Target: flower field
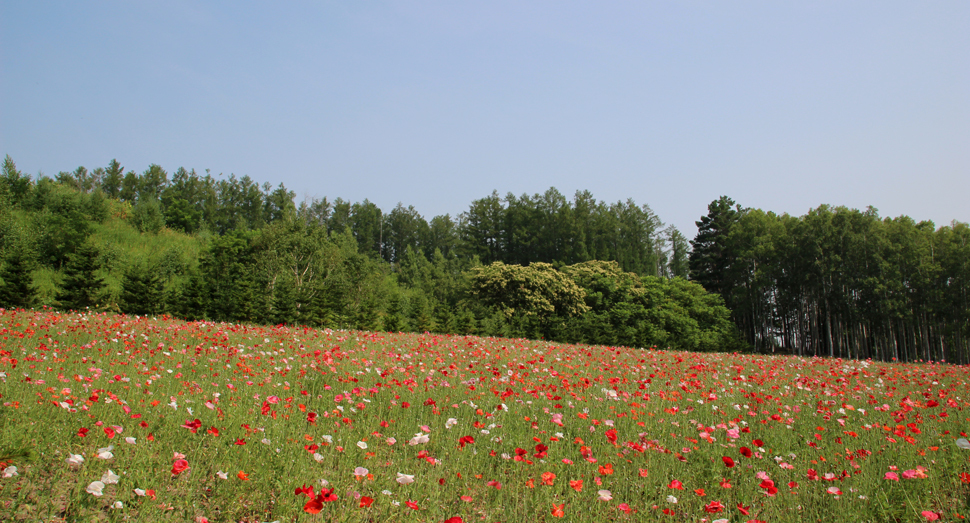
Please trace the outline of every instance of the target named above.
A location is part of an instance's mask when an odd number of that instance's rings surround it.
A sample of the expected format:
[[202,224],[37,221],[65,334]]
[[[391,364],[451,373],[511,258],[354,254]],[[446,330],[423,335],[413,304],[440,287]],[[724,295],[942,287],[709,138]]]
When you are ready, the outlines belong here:
[[939,364],[895,365],[858,361],[729,354],[703,354],[472,337],[354,332],[180,321],[112,315],[0,310],[0,521],[428,521],[433,522],[636,521],[954,521],[969,515],[970,467],[968,367]]

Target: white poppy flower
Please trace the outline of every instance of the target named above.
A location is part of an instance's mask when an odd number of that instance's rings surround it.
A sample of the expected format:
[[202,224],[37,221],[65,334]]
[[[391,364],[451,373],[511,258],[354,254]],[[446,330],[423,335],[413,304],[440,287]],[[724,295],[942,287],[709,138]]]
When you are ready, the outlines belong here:
[[103,496],[103,489],[105,488],[105,484],[100,481],[94,481],[87,486],[86,491],[91,494],[95,496]]
[[414,446],[420,444],[428,443],[430,440],[429,435],[419,432],[414,437],[409,440],[409,445]]
[[100,481],[105,484],[117,484],[120,478],[121,477],[114,473],[110,469],[105,473],[104,473]]
[[406,485],[414,482],[414,475],[409,475],[398,472],[396,480],[399,484]]
[[73,465],[79,465],[83,463],[84,459],[82,455],[74,454],[69,453],[69,457],[65,460],[68,464]]

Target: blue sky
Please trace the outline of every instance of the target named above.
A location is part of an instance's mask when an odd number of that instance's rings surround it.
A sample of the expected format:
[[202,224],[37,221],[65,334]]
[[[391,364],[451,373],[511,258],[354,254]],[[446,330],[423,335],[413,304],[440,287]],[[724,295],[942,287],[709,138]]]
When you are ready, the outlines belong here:
[[744,206],[800,215],[821,204],[878,208],[882,216],[906,215],[943,225],[970,217],[970,1],[901,2],[882,0],[871,2],[282,2],[0,2],[0,154],[10,154],[22,171],[51,175],[83,165],[91,169],[116,158],[127,168],[142,171],[155,162],[170,172],[181,166],[284,184],[302,198],[310,196],[373,201],[388,212],[400,201],[427,217],[464,212],[471,201],[492,193],[536,194],[554,186],[568,197],[587,188],[601,201],[636,200],[692,238],[708,203],[724,193]]

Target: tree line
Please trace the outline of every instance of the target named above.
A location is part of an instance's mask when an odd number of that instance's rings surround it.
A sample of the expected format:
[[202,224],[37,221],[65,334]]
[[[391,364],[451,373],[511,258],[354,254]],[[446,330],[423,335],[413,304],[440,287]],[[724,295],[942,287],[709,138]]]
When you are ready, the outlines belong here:
[[0,306],[48,305],[69,308],[97,307],[141,314],[168,314],[188,318],[353,328],[536,337],[589,343],[668,346],[695,350],[734,349],[892,361],[937,360],[970,363],[970,226],[956,222],[942,228],[906,217],[880,218],[876,210],[821,206],[800,217],[744,208],[725,196],[711,203],[690,243],[674,227],[666,227],[648,206],[631,201],[606,203],[581,190],[570,201],[554,188],[537,195],[492,194],[472,202],[466,212],[424,219],[413,207],[400,204],[387,213],[373,203],[309,198],[299,203],[285,186],[179,168],[171,175],[154,163],[141,173],[126,170],[116,161],[90,171],[83,167],[51,177],[24,175],[7,155],[0,180]]
[[131,205],[131,221],[140,231],[155,233],[166,227],[190,234],[203,232],[221,235],[237,230],[256,230],[281,219],[292,218],[321,225],[331,234],[350,229],[362,254],[375,256],[395,265],[401,263],[408,245],[430,258],[437,249],[446,256],[477,257],[483,263],[526,264],[540,262],[567,265],[593,260],[615,260],[626,271],[665,277],[687,277],[688,240],[673,226],[665,226],[647,205],[637,205],[632,199],[610,203],[597,200],[589,191],[577,191],[572,202],[554,188],[536,195],[492,194],[472,202],[468,210],[455,217],[445,214],[427,220],[413,207],[399,204],[387,213],[368,200],[352,203],[342,199],[310,198],[296,204],[294,193],[281,184],[259,183],[246,176],[202,174],[180,167],[171,176],[155,163],[141,173],[126,169],[113,159],[107,167],[60,172],[54,178],[40,177],[36,180],[19,172],[10,156],[5,157],[2,185],[12,203],[39,210],[45,205],[44,196],[55,184],[98,199],[110,199]]
[[[427,221],[412,208],[400,204],[387,214],[370,201],[351,203],[342,200],[310,199],[298,204],[283,185],[258,184],[246,177],[202,175],[180,168],[172,176],[155,164],[139,174],[110,161],[107,168],[59,173],[55,178],[25,176],[7,156],[0,179],[0,252],[0,306],[50,305],[66,309],[112,309],[135,314],[167,314],[184,318],[385,330],[521,336],[612,345],[659,346],[703,350],[738,346],[736,333],[720,298],[681,277],[687,273],[687,241],[674,228],[665,228],[649,208],[629,201],[607,204],[582,191],[570,202],[553,188],[541,195],[499,198],[496,193],[475,202],[455,220],[446,214]],[[537,299],[556,286],[529,287],[532,281],[556,281],[568,286],[568,301]]]
[[957,222],[937,228],[929,221],[917,222],[907,216],[880,218],[875,208],[860,210],[822,205],[799,217],[740,207],[730,198],[722,197],[709,205],[708,214],[700,219],[689,260],[691,279],[722,296],[747,344],[760,351],[887,361],[944,361],[963,364],[970,360],[970,226]]

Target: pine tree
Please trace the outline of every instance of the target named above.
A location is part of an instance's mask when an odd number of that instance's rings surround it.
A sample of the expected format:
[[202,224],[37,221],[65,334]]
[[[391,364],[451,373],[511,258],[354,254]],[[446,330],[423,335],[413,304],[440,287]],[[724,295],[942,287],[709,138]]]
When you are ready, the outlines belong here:
[[206,286],[201,274],[197,271],[192,271],[180,291],[181,301],[178,308],[176,309],[179,315],[189,320],[199,320],[204,319],[207,315]]
[[159,313],[162,294],[162,283],[156,268],[147,265],[133,264],[125,272],[122,283],[121,306],[121,311],[130,314],[148,315]]
[[36,293],[32,283],[31,271],[33,267],[33,260],[26,255],[22,249],[14,249],[7,257],[0,272],[0,307],[15,308],[28,308],[33,304],[36,298]]
[[732,227],[738,220],[742,210],[733,200],[726,196],[722,196],[708,205],[709,213],[696,222],[698,232],[691,244],[692,250],[689,257],[690,278],[701,285],[708,291],[720,294],[726,298],[725,294],[728,290],[727,275],[731,262],[731,255],[727,243],[728,236]]
[[297,296],[295,287],[291,281],[284,279],[279,279],[276,283],[273,296],[271,316],[273,324],[295,324],[297,315]]
[[100,267],[98,261],[98,250],[90,243],[83,243],[76,252],[68,255],[68,261],[65,267],[64,281],[61,289],[57,295],[57,301],[62,309],[80,310],[97,306],[99,296],[105,287],[104,280],[96,274]]

